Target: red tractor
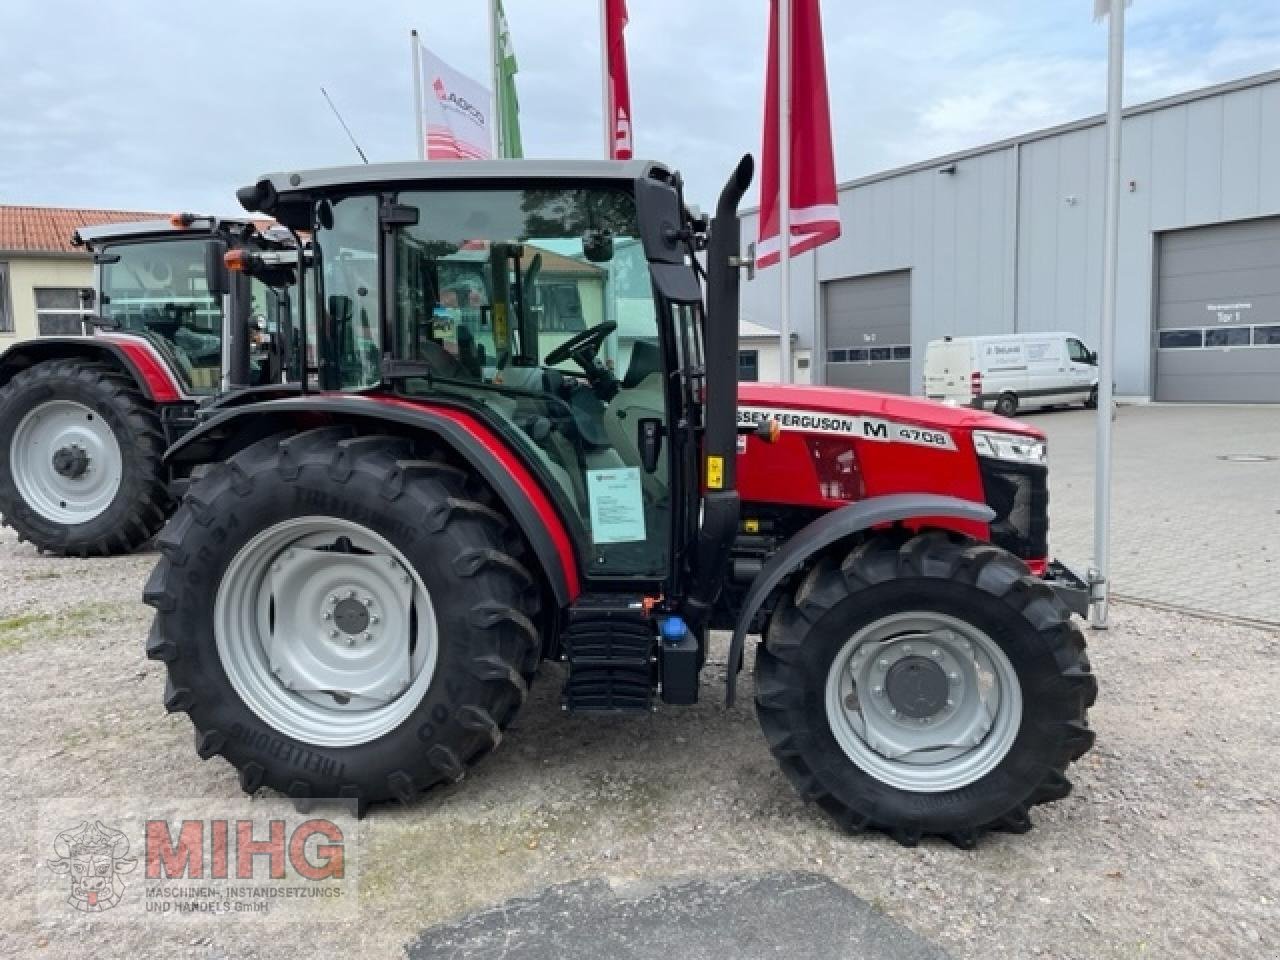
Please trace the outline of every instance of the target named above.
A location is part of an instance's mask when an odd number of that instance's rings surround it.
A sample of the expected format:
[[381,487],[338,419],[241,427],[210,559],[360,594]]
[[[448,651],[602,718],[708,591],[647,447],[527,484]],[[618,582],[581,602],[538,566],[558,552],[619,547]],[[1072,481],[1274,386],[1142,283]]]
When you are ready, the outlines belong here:
[[296,359],[289,354],[290,309],[288,289],[225,271],[226,252],[295,258],[294,241],[246,221],[178,214],[171,219],[82,228],[72,239],[94,256],[95,289],[83,291],[87,328],[19,343],[0,354],[0,517],[25,540],[58,555],[98,556],[133,551],[159,530],[174,506],[162,457],[165,448],[196,422],[197,414],[248,390],[297,378]]
[[191,717],[201,758],[221,755],[237,768],[245,791],[269,787],[305,803],[318,798],[411,802],[424,788],[456,780],[499,743],[544,658],[562,662],[565,711],[643,711],[696,701],[711,630],[731,630],[727,699],[732,703],[747,634],[762,633],[755,657],[755,705],[769,745],[792,783],[848,829],[879,828],[906,845],[932,834],[969,847],[986,829],[1027,830],[1031,806],[1067,795],[1066,768],[1094,742],[1085,716],[1097,690],[1070,607],[1083,610],[1084,591],[1048,566],[1045,437],[1033,428],[982,412],[848,390],[737,384],[739,225],[736,210],[753,172],[746,157],[725,186],[711,223],[686,210],[680,176],[655,163],[517,161],[378,165],[273,174],[240,191],[241,204],[313,236],[316,287],[298,296],[316,314],[318,383],[299,396],[241,405],[209,418],[166,454],[175,474],[196,476],[158,543],[163,554],[144,596],[157,611],[146,654],[167,664],[166,707]]

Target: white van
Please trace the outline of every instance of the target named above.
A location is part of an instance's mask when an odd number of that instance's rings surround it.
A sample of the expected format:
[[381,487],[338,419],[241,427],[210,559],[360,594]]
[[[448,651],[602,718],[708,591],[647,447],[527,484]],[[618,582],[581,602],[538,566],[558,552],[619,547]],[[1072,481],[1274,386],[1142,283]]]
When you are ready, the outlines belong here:
[[953,405],[968,405],[1010,417],[1020,410],[1076,404],[1095,407],[1097,398],[1097,356],[1077,336],[1067,333],[1030,333],[968,337],[948,337],[928,342],[924,365],[924,392],[927,397]]

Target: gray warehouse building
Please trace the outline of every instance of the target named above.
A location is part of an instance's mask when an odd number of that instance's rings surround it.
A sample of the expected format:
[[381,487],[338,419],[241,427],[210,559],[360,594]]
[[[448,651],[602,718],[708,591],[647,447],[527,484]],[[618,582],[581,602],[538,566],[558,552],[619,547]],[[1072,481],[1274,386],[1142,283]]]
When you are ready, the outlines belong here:
[[[795,341],[811,351],[813,370],[798,370],[796,380],[919,394],[926,343],[941,336],[1066,330],[1098,346],[1103,263],[1105,129],[1102,117],[1094,117],[841,184],[842,238],[793,259],[791,304]],[[1117,324],[1115,366],[1118,395],[1172,401],[1280,403],[1280,75],[1279,70],[1128,108],[1123,123]],[[777,328],[778,270],[766,269],[743,288],[743,314],[755,322]],[[756,211],[744,214],[744,237],[757,235]]]

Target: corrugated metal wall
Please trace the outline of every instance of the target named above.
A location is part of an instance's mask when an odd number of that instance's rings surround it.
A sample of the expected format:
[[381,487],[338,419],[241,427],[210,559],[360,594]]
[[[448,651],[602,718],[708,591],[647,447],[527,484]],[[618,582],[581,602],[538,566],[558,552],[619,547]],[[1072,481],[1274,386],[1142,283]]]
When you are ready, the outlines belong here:
[[[792,317],[801,344],[822,350],[820,323],[815,331],[818,286],[822,281],[894,270],[910,269],[913,353],[911,383],[918,388],[926,341],[943,335],[1072,329],[1097,346],[1102,273],[1105,129],[1098,123],[958,158],[955,174],[939,174],[937,166],[859,182],[841,191],[843,238],[798,258],[793,265]],[[1154,237],[1159,231],[1280,213],[1280,80],[1269,81],[1134,113],[1124,120],[1116,368],[1119,393],[1151,395]],[[744,314],[756,322],[777,327],[777,271],[770,268],[744,287]],[[743,235],[755,236],[756,216],[746,216]]]

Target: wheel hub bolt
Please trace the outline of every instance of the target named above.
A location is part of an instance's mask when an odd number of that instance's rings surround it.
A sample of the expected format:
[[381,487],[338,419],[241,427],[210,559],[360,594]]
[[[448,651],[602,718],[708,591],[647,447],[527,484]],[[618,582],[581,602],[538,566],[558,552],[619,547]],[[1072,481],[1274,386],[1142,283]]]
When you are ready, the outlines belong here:
[[367,607],[371,607],[373,603],[372,597],[366,597],[362,599],[363,606]]
[[884,692],[883,687],[879,686],[875,686],[873,689],[873,694],[877,696],[883,696]]
[[366,642],[372,640],[372,635],[369,631],[363,634],[363,638]]
[[878,666],[883,669],[887,669],[889,665],[889,660],[886,658],[881,658],[878,663]]
[[942,653],[940,649],[933,649],[931,652],[931,656],[936,659],[942,659]]
[[357,592],[354,588],[348,591],[348,599],[357,599]]
[[376,624],[380,622],[380,617],[376,614],[372,614],[370,617],[370,623]]
[[913,651],[913,647],[908,644],[903,646],[903,652],[910,655]]
[[897,709],[892,707],[887,711],[891,717],[897,717],[898,713]]
[[331,594],[328,598],[328,603],[331,605],[336,605],[339,599],[336,594]]
[[959,674],[955,672],[948,673],[949,681],[954,685],[958,685],[959,681]]
[[332,620],[332,612],[327,610],[322,611],[322,619],[327,620]]
[[330,637],[333,639],[337,639],[339,636],[339,631],[336,629],[332,629],[330,632]]
[[847,695],[844,702],[847,709],[852,710],[857,710],[858,706],[858,700],[856,695],[851,693],[852,694]]

